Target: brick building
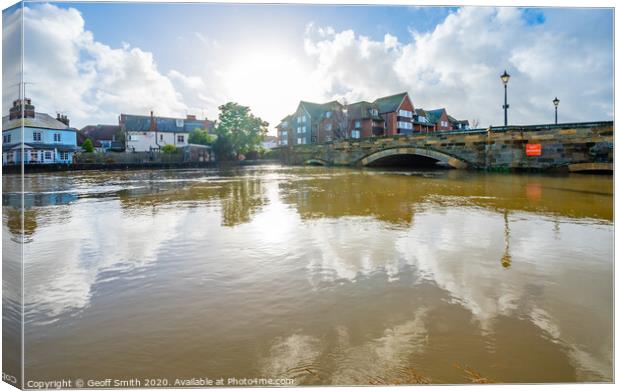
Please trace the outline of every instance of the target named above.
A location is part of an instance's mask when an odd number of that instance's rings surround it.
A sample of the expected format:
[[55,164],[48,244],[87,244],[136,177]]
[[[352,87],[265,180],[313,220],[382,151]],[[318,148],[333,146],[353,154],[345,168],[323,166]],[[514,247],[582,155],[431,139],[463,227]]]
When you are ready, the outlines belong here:
[[434,125],[434,131],[446,131],[453,130],[453,126],[450,121],[449,117],[445,108],[430,110],[426,111],[427,115],[427,118],[430,123]]
[[276,126],[278,137],[278,146],[321,143],[337,139],[360,138],[417,133],[425,133],[468,128],[468,121],[459,121],[448,115],[445,109],[441,109],[426,111],[420,108],[415,109],[407,91],[397,94],[379,98],[373,102],[361,101],[345,105],[335,101],[328,102],[323,104],[301,101],[294,113],[287,116]]
[[346,113],[348,134],[350,138],[362,138],[385,135],[385,129],[383,117],[379,115],[378,106],[374,103],[363,101],[348,105]]

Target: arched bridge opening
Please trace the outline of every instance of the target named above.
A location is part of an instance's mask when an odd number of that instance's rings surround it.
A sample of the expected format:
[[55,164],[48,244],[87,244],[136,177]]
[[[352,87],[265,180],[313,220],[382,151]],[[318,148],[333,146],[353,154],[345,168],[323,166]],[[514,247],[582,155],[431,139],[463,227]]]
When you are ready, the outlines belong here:
[[461,160],[438,151],[428,149],[411,147],[406,147],[402,148],[391,148],[372,153],[361,159],[357,164],[368,167],[404,167],[427,168],[456,168],[461,169],[467,167],[467,163]]
[[613,163],[605,163],[594,162],[590,163],[583,163],[569,164],[568,167],[569,172],[575,173],[594,174],[613,174]]
[[304,161],[303,165],[308,166],[326,166],[327,164],[327,162],[321,159],[309,159],[305,161]]

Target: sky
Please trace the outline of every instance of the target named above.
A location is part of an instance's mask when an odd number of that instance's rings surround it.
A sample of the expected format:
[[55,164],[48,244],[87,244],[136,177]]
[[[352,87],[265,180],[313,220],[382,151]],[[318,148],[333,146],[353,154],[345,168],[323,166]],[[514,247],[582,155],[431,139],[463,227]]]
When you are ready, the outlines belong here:
[[[120,113],[183,116],[191,114],[216,120],[219,106],[231,100],[250,107],[253,113],[270,123],[270,134],[282,118],[295,110],[300,100],[323,102],[335,99],[350,103],[408,91],[415,107],[427,109],[445,108],[452,116],[478,123],[480,127],[503,125],[503,88],[499,75],[506,69],[511,76],[508,86],[509,120],[510,124],[534,124],[554,122],[553,98],[559,97],[559,122],[613,120],[613,10],[606,8],[427,7],[381,6],[121,3],[39,2],[25,4],[23,11],[24,37],[24,76],[26,92],[39,112],[67,114],[75,127],[101,123],[116,124]],[[13,7],[3,11],[3,115],[18,94],[21,8]]]

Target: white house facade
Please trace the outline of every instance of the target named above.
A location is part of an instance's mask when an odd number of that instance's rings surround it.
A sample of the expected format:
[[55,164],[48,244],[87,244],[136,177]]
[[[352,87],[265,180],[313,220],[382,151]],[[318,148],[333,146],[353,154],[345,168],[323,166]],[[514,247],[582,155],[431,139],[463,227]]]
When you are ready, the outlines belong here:
[[154,117],[152,111],[150,116],[139,115],[121,114],[119,118],[119,124],[126,137],[126,152],[141,152],[158,151],[166,145],[173,145],[179,148],[186,147],[189,143],[189,136],[192,131],[196,129],[207,129],[208,126],[206,120],[198,120],[191,116],[184,118]]

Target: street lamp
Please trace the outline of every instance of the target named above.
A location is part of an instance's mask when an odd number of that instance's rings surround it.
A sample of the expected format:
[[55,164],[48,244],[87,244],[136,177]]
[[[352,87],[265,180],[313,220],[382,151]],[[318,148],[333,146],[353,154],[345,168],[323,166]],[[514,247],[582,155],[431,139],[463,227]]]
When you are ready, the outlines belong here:
[[503,74],[500,77],[504,85],[505,91],[505,101],[503,106],[505,119],[504,120],[504,126],[507,126],[507,108],[508,110],[509,106],[507,103],[507,84],[510,78],[510,76],[505,70]]
[[556,96],[555,99],[552,101],[555,107],[555,123],[557,126],[558,120],[558,106],[560,102],[558,98]]

